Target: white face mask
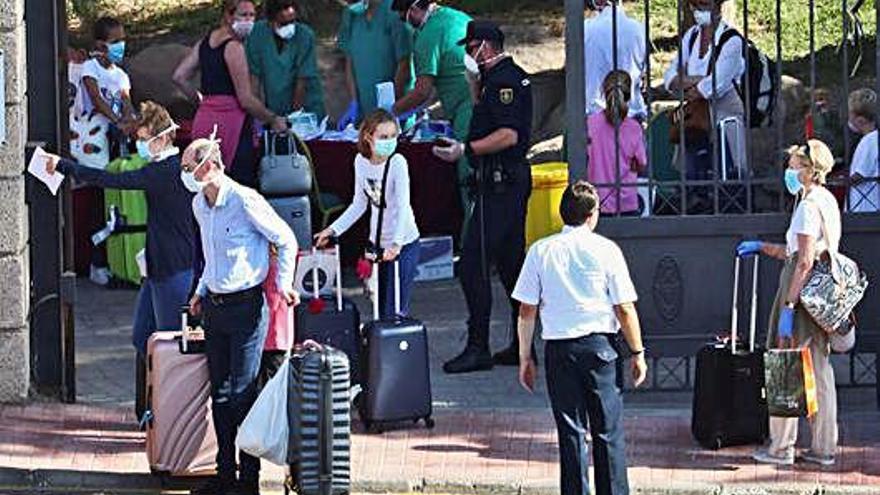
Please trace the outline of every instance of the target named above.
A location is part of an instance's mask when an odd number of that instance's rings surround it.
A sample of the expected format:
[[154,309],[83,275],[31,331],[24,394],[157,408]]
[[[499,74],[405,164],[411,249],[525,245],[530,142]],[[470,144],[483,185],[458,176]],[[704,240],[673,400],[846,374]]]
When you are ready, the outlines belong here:
[[296,32],[296,23],[290,23],[283,26],[279,27],[275,29],[275,33],[284,40],[288,40],[294,37]]
[[244,20],[235,20],[232,25],[232,28],[236,35],[237,36],[242,39],[246,38],[251,32],[254,26],[254,21]]
[[185,188],[189,191],[196,194],[202,191],[203,188],[207,185],[208,181],[200,181],[195,178],[195,172],[204,165],[207,161],[209,154],[194,168],[191,171],[181,170],[181,180]]
[[703,27],[711,25],[712,21],[712,12],[707,10],[694,10],[693,14],[696,24]]
[[472,56],[465,52],[464,59],[464,64],[467,71],[473,75],[478,75],[480,72],[480,64],[477,60],[484,47],[485,42],[481,44],[474,56]]

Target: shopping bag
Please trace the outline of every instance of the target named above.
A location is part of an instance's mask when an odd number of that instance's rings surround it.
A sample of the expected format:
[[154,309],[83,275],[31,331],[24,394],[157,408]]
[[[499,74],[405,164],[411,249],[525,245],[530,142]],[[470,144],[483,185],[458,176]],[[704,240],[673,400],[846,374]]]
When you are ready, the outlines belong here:
[[765,378],[769,415],[779,417],[812,417],[818,410],[815,376],[811,352],[808,346],[797,348],[786,348],[770,349],[765,352]]
[[237,448],[253,456],[261,458],[278,465],[287,465],[287,451],[289,440],[288,420],[287,415],[289,364],[289,359],[285,359],[282,365],[261,392],[240,427],[236,439]]

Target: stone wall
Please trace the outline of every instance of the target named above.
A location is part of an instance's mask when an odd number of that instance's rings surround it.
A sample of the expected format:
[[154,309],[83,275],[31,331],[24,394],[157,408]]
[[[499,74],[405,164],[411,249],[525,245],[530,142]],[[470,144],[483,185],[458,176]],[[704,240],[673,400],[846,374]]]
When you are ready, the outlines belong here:
[[24,170],[24,151],[27,132],[26,75],[26,52],[24,14],[25,0],[0,0],[0,48],[3,52],[5,69],[5,102],[6,136],[0,147],[0,247],[0,402],[17,402],[27,399],[30,378],[28,313],[29,305],[29,269],[27,245],[28,235],[28,213],[25,201]]

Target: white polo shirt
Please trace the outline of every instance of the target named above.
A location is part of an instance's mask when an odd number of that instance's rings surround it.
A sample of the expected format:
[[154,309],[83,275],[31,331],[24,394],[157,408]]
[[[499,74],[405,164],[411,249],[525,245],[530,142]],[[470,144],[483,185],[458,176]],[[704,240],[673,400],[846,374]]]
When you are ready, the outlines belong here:
[[620,329],[614,310],[615,305],[637,301],[637,296],[624,257],[616,243],[591,231],[587,225],[579,227],[564,227],[562,232],[536,242],[529,250],[512,297],[520,302],[539,307],[544,340],[572,339],[595,333],[615,333]]

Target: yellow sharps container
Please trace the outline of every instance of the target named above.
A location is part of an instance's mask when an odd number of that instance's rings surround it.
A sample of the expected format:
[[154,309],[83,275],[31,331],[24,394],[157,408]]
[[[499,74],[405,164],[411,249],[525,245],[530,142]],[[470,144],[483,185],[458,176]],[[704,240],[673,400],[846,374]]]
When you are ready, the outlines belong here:
[[566,163],[558,162],[552,162],[531,166],[532,180],[532,190],[528,205],[526,225],[526,242],[527,248],[536,241],[546,236],[560,232],[563,224],[559,211],[559,207],[563,193],[568,184],[568,167]]

